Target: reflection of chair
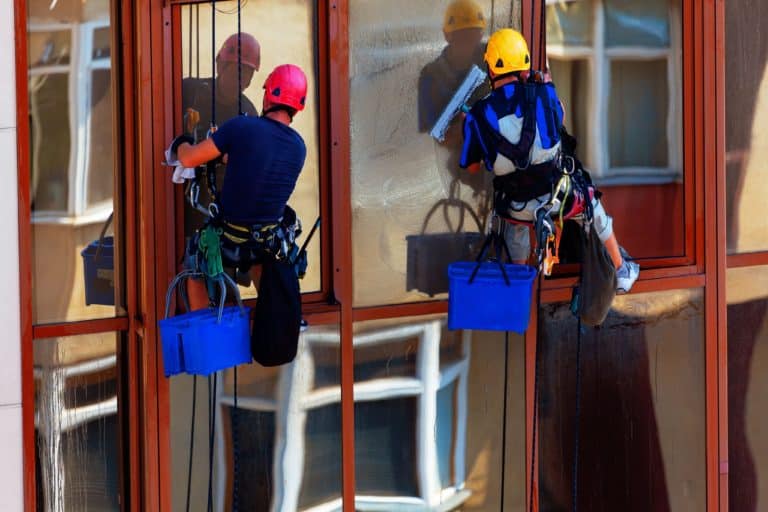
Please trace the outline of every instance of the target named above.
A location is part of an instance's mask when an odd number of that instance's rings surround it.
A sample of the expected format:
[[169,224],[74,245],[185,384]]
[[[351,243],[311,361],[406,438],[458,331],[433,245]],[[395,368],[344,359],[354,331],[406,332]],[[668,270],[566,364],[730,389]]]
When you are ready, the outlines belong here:
[[[110,355],[70,364],[46,367],[38,366],[33,370],[37,383],[37,405],[35,413],[35,423],[38,433],[40,467],[42,486],[47,510],[56,512],[74,509],[77,504],[67,499],[68,479],[73,480],[77,478],[74,474],[76,466],[68,462],[72,458],[66,456],[62,445],[64,436],[71,431],[82,428],[92,421],[116,415],[118,408],[116,394],[111,392],[104,396],[98,396],[96,401],[84,405],[68,407],[66,403],[74,401],[69,395],[76,390],[68,381],[74,378],[93,379],[99,383],[99,373],[112,372],[116,365],[116,355]],[[80,478],[93,487],[98,487],[85,476],[89,470],[83,460],[79,460],[77,471],[82,471]],[[82,439],[84,447],[90,440],[87,435]],[[106,491],[103,498],[116,498]],[[97,437],[108,438],[102,433],[97,431]],[[75,455],[85,457],[89,454],[84,452]],[[115,377],[111,373],[110,380]]]
[[[360,379],[361,371],[356,367],[357,380],[354,390],[356,408],[365,403],[383,405],[402,399],[410,399],[416,404],[415,425],[389,425],[410,428],[415,432],[415,451],[409,454],[414,463],[416,481],[409,486],[417,490],[418,495],[399,495],[390,489],[382,495],[369,495],[358,491],[355,508],[359,510],[452,510],[469,498],[470,490],[464,489],[467,412],[467,385],[470,351],[470,337],[468,332],[464,334],[457,349],[458,357],[441,363],[441,342],[444,320],[436,319],[411,324],[386,326],[354,334],[353,342],[357,355],[366,348],[418,341],[413,376],[373,376],[368,380]],[[323,468],[304,467],[313,461],[306,459],[307,443],[313,441],[304,433],[309,411],[340,403],[340,387],[335,385],[315,388],[316,349],[338,350],[339,336],[337,330],[310,330],[301,336],[296,361],[280,369],[279,381],[273,397],[238,397],[238,407],[248,411],[275,411],[273,482],[274,488],[271,504],[272,512],[298,511],[303,476]],[[223,423],[220,419],[217,428],[217,509],[223,511],[227,486],[227,433],[223,432]],[[356,450],[359,454],[381,437],[365,439],[367,431],[356,428]],[[314,512],[341,510],[341,498],[301,509]],[[234,403],[231,395],[219,391],[217,404],[230,406]],[[377,434],[389,426],[378,422]],[[337,436],[332,437],[340,439],[341,424],[339,419]],[[337,454],[342,450],[339,443],[334,449]],[[241,432],[248,428],[240,423]]]

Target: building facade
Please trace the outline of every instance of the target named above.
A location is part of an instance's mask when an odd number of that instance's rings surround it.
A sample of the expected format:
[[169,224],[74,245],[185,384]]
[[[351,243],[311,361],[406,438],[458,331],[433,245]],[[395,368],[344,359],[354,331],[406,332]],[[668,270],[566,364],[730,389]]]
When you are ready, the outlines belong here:
[[[450,68],[449,0],[280,0],[199,2],[192,0],[16,0],[1,7],[0,144],[8,150],[11,181],[0,204],[0,233],[7,242],[0,263],[6,298],[0,312],[7,336],[0,353],[0,437],[8,440],[0,464],[0,510],[97,510],[448,511],[583,510],[757,511],[768,509],[768,455],[762,433],[768,426],[763,399],[768,383],[761,370],[768,355],[768,222],[761,208],[768,185],[762,157],[768,154],[768,8],[762,0],[476,0],[483,41],[497,28],[517,27],[529,40],[535,67],[549,67],[565,108],[567,128],[579,139],[578,153],[601,190],[620,242],[643,268],[632,294],[618,297],[603,327],[578,331],[568,306],[578,273],[572,238],[565,235],[561,265],[539,287],[525,334],[448,330],[445,261],[470,257],[485,229],[491,202],[487,177],[457,170],[459,134],[454,125],[440,144],[425,131],[424,105],[445,103],[437,88],[422,87],[433,74],[461,79],[465,70]],[[295,362],[275,369],[251,364],[219,372],[215,378],[165,377],[157,322],[166,315],[166,286],[179,269],[187,236],[200,218],[184,204],[188,189],[172,183],[162,150],[188,123],[187,108],[209,112],[215,95],[207,78],[227,72],[214,60],[224,40],[239,29],[259,39],[261,62],[244,94],[261,110],[261,86],[270,69],[287,61],[302,66],[310,80],[307,107],[292,124],[307,142],[307,161],[291,202],[308,229],[319,216],[322,226],[308,247],[310,266],[301,286],[307,323]],[[249,305],[256,297],[253,286],[240,287]]]

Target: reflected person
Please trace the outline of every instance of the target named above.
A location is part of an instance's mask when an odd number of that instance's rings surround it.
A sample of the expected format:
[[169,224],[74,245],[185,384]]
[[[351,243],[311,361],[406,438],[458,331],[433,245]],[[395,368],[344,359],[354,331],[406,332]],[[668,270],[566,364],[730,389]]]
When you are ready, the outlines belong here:
[[[249,87],[255,72],[260,69],[260,46],[255,37],[250,34],[242,32],[230,35],[223,43],[216,56],[216,76],[205,78],[186,77],[182,82],[182,96],[183,130],[197,142],[205,140],[215,113],[215,124],[220,125],[242,113],[249,116],[257,116],[258,112],[255,106],[242,92]],[[205,222],[205,216],[185,202],[185,235],[189,237]],[[210,196],[207,187],[201,185],[199,203],[205,206],[210,202]],[[217,165],[217,189],[221,188],[224,169],[223,165]],[[215,103],[212,101],[215,86]],[[241,46],[238,52],[238,38]]]
[[[473,65],[483,68],[483,57],[485,49],[483,37],[486,26],[486,18],[479,4],[473,0],[454,0],[448,6],[444,14],[443,31],[446,44],[439,56],[421,70],[418,83],[418,126],[420,133],[429,132],[462,83]],[[471,187],[476,194],[486,188],[486,181],[482,175],[472,176],[462,175],[457,171],[462,141],[461,120],[458,115],[448,127],[444,140],[441,144],[449,150],[444,168],[450,172],[453,179],[460,179]],[[468,106],[491,92],[487,81],[475,91],[469,101]]]

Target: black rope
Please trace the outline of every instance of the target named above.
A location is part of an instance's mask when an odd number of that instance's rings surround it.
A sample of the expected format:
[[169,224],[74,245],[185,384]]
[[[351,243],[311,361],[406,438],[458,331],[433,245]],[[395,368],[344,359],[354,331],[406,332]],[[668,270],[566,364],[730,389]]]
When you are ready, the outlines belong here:
[[[503,419],[502,440],[502,460],[506,460],[507,428],[506,429],[507,413],[508,374],[509,348],[509,332],[505,330],[505,344],[504,355],[505,353],[504,368]],[[505,470],[506,464],[502,463],[501,468],[501,510],[505,510],[504,503],[506,485],[505,484]]]
[[192,77],[193,61],[192,51],[193,33],[192,27],[193,13],[193,8],[189,5],[188,18],[189,31],[188,36],[188,50],[189,54],[188,61],[188,76]]
[[210,124],[213,129],[216,125],[216,81],[217,83],[216,73],[216,0],[212,0],[212,21],[211,19],[212,26],[211,47],[212,69],[212,77],[213,75],[211,91],[211,117]]
[[199,3],[195,3],[195,7],[196,31],[195,29],[196,37],[196,72],[195,76],[199,79],[200,75],[200,21],[200,14]]
[[189,448],[188,471],[187,479],[186,500],[186,504],[185,508],[186,512],[190,511],[191,478],[192,477],[193,461],[194,448],[195,428],[197,382],[197,376],[193,375],[192,409],[191,416],[190,435]]
[[[534,373],[533,406],[532,431],[531,454],[530,477],[529,500],[529,512],[533,512],[534,508],[534,479],[536,464],[536,455],[538,422],[539,364],[539,358],[538,327],[537,330],[537,339],[535,340]],[[541,295],[541,283],[542,277],[539,273],[537,288],[536,303],[536,318],[538,319],[540,313]]]
[[576,360],[575,410],[574,427],[574,444],[573,467],[572,492],[572,504],[573,512],[578,512],[578,476],[580,425],[580,412],[581,364],[580,358],[582,335],[582,329],[581,318],[579,315],[577,322]]
[[238,57],[237,61],[238,71],[238,113],[243,116],[242,101],[242,96],[241,92],[242,88],[242,53],[241,30],[241,4],[239,0],[238,0],[237,11],[237,21],[238,43]]
[[214,373],[211,387],[211,377],[208,378],[209,398],[209,436],[208,485],[207,508],[208,512],[213,512],[213,466],[215,439],[216,407],[217,379],[217,374]]
[[234,372],[234,390],[233,394],[234,400],[234,404],[232,417],[233,463],[233,512],[238,512],[239,508],[239,440],[238,417],[238,369],[235,365]]

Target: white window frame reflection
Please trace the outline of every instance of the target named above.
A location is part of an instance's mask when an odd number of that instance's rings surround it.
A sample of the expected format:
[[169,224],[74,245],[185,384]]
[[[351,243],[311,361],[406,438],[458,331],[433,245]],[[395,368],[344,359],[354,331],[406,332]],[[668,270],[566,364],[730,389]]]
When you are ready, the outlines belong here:
[[29,23],[28,33],[68,31],[71,37],[70,59],[68,64],[35,66],[28,69],[28,77],[56,74],[66,74],[68,78],[70,147],[70,157],[67,170],[68,193],[66,210],[32,210],[32,223],[43,224],[56,224],[83,225],[106,221],[113,209],[113,199],[108,199],[88,206],[88,176],[90,159],[91,123],[91,102],[93,87],[93,72],[99,70],[112,70],[111,51],[109,57],[93,58],[94,40],[94,32],[103,28],[111,28],[109,17],[80,23]]
[[[65,492],[65,483],[68,476],[63,458],[62,440],[64,435],[71,430],[81,427],[92,421],[118,415],[118,399],[116,395],[103,397],[101,401],[80,406],[66,407],[67,379],[103,372],[117,366],[117,355],[109,355],[68,365],[54,366],[35,365],[33,375],[39,386],[38,395],[48,397],[48,415],[42,414],[38,405],[35,409],[34,421],[39,443],[38,453],[44,482],[42,486],[46,501],[52,510],[65,510],[68,505]],[[39,344],[44,341],[36,340]]]
[[[355,509],[365,512],[392,511],[449,511],[461,506],[472,494],[466,487],[466,450],[469,368],[472,331],[463,331],[461,337],[461,358],[441,368],[440,345],[446,319],[434,319],[370,330],[353,336],[354,348],[418,339],[416,359],[416,375],[412,377],[384,377],[354,383],[354,402],[386,401],[401,398],[415,397],[417,401],[416,450],[415,455],[417,486],[421,496],[378,496],[355,494]],[[311,345],[324,345],[335,349],[340,344],[338,330],[311,329],[301,334],[296,360],[280,368],[275,397],[258,397],[238,396],[238,408],[253,411],[275,412],[276,424],[274,444],[273,489],[270,512],[296,512],[298,508],[304,470],[304,454],[306,439],[304,428],[309,410],[341,402],[341,390],[338,385],[314,389],[314,361]],[[456,387],[451,463],[453,468],[452,485],[445,487],[441,484],[436,429],[438,414],[437,392],[455,383]],[[227,435],[222,417],[225,413],[223,406],[234,407],[234,397],[218,386],[216,401],[219,411],[216,421],[216,511],[224,512],[227,489]],[[342,498],[307,508],[301,512],[338,512],[342,510]]]
[[[682,179],[683,164],[682,145],[682,55],[681,16],[678,4],[670,0],[668,12],[670,45],[665,48],[638,45],[606,47],[605,36],[605,9],[603,0],[592,0],[592,45],[547,44],[547,58],[565,62],[586,61],[591,77],[588,94],[589,102],[585,109],[589,143],[581,149],[590,166],[589,170],[600,184],[609,185],[638,184],[660,184],[676,182]],[[649,61],[666,59],[668,106],[666,119],[667,167],[612,167],[610,161],[610,137],[609,106],[611,91],[611,65],[614,60],[627,61]],[[577,2],[581,0],[546,0],[546,6]],[[633,0],[641,4],[645,0]],[[552,78],[557,85],[557,76]]]

